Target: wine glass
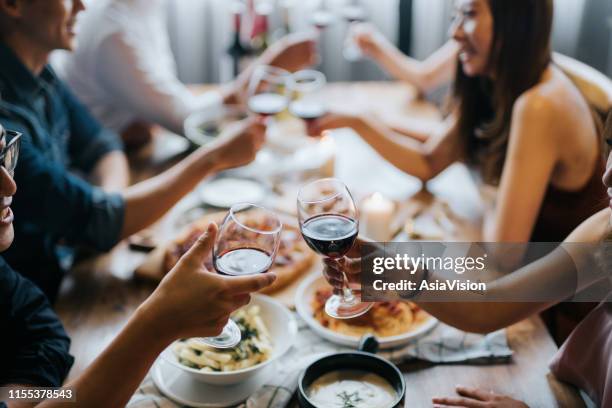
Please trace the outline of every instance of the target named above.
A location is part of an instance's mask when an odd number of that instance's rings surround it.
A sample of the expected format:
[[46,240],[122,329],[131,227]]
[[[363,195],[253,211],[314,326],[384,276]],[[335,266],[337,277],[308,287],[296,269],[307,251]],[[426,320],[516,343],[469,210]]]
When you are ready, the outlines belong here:
[[366,13],[363,7],[362,7],[356,2],[344,6],[341,13],[348,24],[348,28],[343,51],[343,55],[346,60],[352,62],[360,60],[363,56],[361,49],[357,43],[356,38],[360,31],[360,23],[366,21]]
[[289,102],[289,97],[287,83],[290,76],[289,72],[283,69],[271,66],[262,65],[255,68],[250,80],[248,88],[248,106],[249,110],[259,116],[265,122],[270,117],[278,114],[282,112],[286,109]]
[[311,17],[311,23],[317,30],[320,34],[324,30],[329,26],[335,22],[335,18],[334,14],[330,12],[327,8],[325,0],[321,0],[317,9],[313,13]]
[[[326,83],[326,77],[322,72],[313,70],[304,70],[294,73],[289,80],[289,88],[292,95],[292,101],[289,106],[289,110],[291,114],[305,121],[308,130],[313,121],[323,116],[327,113],[327,108],[321,92]],[[311,134],[309,131],[309,136],[318,136],[318,134]]]
[[[358,234],[358,211],[353,199],[347,187],[339,180],[330,178],[315,181],[302,187],[298,194],[297,203],[300,228],[303,237],[312,250],[326,257],[339,260],[344,257],[354,244]],[[343,296],[333,295],[326,301],[325,310],[328,315],[338,319],[346,319],[359,316],[367,312],[373,304],[360,302],[360,297],[355,294],[348,285],[348,279],[344,276]]]
[[[221,224],[215,243],[213,251],[213,265],[218,274],[229,276],[240,276],[258,274],[267,272],[273,264],[280,242],[282,224],[277,215],[273,212],[263,207],[248,203],[240,203],[232,206]],[[230,319],[219,336],[199,339],[202,343],[217,348],[228,348],[235,347],[241,340],[241,333],[237,324]]]

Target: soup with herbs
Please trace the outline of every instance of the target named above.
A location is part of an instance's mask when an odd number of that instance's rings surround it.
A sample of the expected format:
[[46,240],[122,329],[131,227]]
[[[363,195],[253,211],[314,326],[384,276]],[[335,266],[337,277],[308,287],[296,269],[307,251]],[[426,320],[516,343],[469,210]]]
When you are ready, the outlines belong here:
[[397,393],[390,383],[382,377],[378,375],[364,371],[354,370],[338,370],[325,374],[313,382],[308,389],[308,399],[318,408],[390,408],[397,398]]

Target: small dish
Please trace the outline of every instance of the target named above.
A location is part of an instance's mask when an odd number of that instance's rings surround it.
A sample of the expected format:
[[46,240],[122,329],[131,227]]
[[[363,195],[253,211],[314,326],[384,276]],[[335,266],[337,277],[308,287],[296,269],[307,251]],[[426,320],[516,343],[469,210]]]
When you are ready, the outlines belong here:
[[266,384],[275,371],[274,365],[268,366],[258,374],[239,384],[221,386],[211,385],[197,381],[180,369],[161,358],[156,361],[152,369],[152,379],[159,390],[168,398],[182,405],[199,408],[213,408],[234,406],[244,401]]
[[257,182],[252,180],[235,178],[220,178],[202,185],[199,192],[200,198],[205,204],[220,208],[231,208],[232,205],[242,202],[256,204],[261,203],[265,198],[266,194],[266,190],[264,186]]

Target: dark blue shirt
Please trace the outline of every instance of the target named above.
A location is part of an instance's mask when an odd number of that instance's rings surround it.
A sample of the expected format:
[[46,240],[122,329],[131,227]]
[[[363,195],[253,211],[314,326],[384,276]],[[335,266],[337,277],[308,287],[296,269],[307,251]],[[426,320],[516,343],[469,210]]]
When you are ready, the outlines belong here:
[[45,67],[40,75],[36,76],[24,66],[10,48],[0,42],[0,122],[5,128],[23,133],[20,155],[14,177],[18,187],[12,206],[15,214],[15,243],[4,256],[14,268],[35,282],[53,302],[65,270],[71,265],[74,245],[83,245],[99,250],[108,250],[118,242],[124,219],[124,202],[120,194],[107,194],[69,171],[73,170],[87,174],[103,156],[122,147],[119,137],[114,133],[101,127],[86,109],[57,77],[50,67]]
[[0,334],[0,385],[13,384],[21,384],[45,387],[57,387],[62,385],[74,361],[73,357],[69,354],[70,340],[57,316],[53,311],[46,297],[34,284],[17,273],[0,257]]

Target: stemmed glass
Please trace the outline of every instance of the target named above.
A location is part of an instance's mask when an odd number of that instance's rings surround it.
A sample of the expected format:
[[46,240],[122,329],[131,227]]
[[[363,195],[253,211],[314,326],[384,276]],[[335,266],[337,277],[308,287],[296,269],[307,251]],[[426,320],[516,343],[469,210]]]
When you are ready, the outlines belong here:
[[[280,242],[282,224],[277,215],[273,212],[263,207],[248,203],[240,203],[232,206],[222,222],[213,250],[213,265],[218,274],[229,276],[238,276],[258,274],[267,272],[273,264]],[[230,319],[219,336],[199,339],[202,343],[217,348],[229,348],[234,347],[241,341],[241,333],[237,324]]]
[[[308,130],[313,121],[323,116],[327,113],[327,108],[323,98],[321,92],[326,83],[326,77],[322,72],[313,70],[303,70],[295,73],[289,78],[289,88],[291,92],[292,101],[289,106],[289,110],[291,114],[305,121]],[[309,133],[310,136],[319,136],[315,135]]]
[[[357,207],[347,187],[339,180],[330,178],[315,181],[302,187],[298,193],[297,204],[300,229],[303,237],[312,250],[324,256],[340,261],[352,247],[357,237],[359,228]],[[359,296],[354,293],[348,285],[348,279],[344,276],[343,296],[333,295],[326,301],[325,310],[328,315],[338,319],[346,319],[359,316],[367,312],[373,304],[361,302]]]
[[359,60],[364,56],[356,40],[356,37],[359,33],[360,25],[358,25],[366,20],[366,13],[363,7],[359,5],[355,0],[344,7],[341,13],[349,25],[348,26],[347,34],[343,51],[343,55],[347,61],[354,62]]
[[325,28],[334,23],[335,19],[334,15],[327,9],[325,0],[321,0],[317,9],[312,15],[311,20],[312,25],[317,29],[320,34]]
[[289,72],[280,68],[269,66],[258,66],[254,71],[251,77],[248,88],[248,107],[250,111],[258,115],[264,122],[270,117],[276,115],[282,112],[287,108],[289,101],[288,80],[290,76]]

